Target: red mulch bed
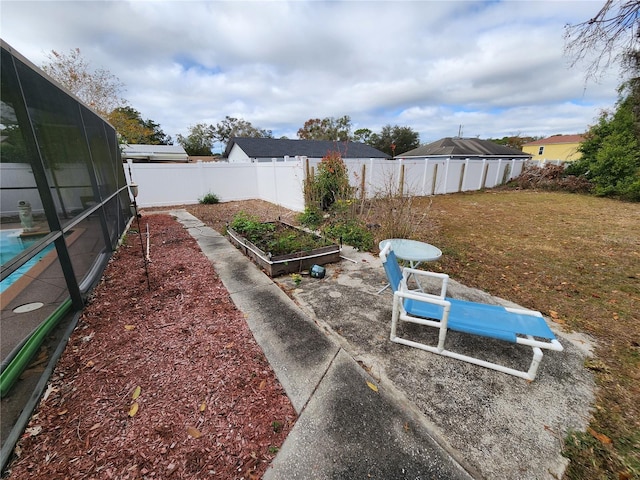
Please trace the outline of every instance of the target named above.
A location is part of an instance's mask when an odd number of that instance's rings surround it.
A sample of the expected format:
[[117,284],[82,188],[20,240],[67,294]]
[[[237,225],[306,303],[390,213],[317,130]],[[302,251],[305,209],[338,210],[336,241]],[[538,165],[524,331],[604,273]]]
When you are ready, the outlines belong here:
[[[142,238],[133,229],[112,259],[82,315],[37,410],[16,449],[17,457],[9,467],[9,478],[176,479],[189,478],[260,479],[296,420],[294,409],[248,327],[241,312],[237,310],[209,261],[182,225],[166,215],[151,215],[140,218]],[[150,260],[147,279],[143,257],[148,223],[150,235]]]

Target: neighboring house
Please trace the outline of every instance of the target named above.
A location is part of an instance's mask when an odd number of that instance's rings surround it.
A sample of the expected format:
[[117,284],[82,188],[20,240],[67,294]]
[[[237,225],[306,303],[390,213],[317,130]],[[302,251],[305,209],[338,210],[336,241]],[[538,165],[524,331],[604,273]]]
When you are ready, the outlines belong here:
[[532,155],[532,160],[540,162],[549,161],[574,161],[581,158],[581,154],[578,150],[580,145],[584,140],[584,135],[555,135],[553,136],[527,143],[523,145],[523,151]]
[[282,161],[287,157],[293,159],[297,156],[313,159],[321,159],[331,152],[339,151],[344,161],[351,159],[367,159],[374,158],[391,159],[389,155],[363,143],[314,140],[235,137],[229,141],[224,154],[230,163],[249,162]]
[[491,141],[472,138],[446,137],[435,142],[425,145],[396,156],[401,159],[430,158],[471,159],[497,159],[510,160],[514,159],[527,160],[531,158],[531,155],[520,150],[498,144]]
[[134,144],[125,144],[122,148],[122,157],[125,162],[129,159],[136,163],[141,162],[188,162],[189,158],[184,148],[180,145],[156,145]]

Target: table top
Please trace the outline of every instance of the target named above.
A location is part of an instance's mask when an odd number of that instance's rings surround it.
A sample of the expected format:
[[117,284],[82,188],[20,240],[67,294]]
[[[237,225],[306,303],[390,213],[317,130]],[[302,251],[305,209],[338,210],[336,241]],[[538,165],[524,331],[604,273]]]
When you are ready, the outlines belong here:
[[378,244],[381,251],[387,243],[391,243],[392,250],[394,251],[396,256],[401,259],[412,262],[422,262],[438,260],[442,255],[441,250],[430,244],[418,241],[406,239],[385,239]]

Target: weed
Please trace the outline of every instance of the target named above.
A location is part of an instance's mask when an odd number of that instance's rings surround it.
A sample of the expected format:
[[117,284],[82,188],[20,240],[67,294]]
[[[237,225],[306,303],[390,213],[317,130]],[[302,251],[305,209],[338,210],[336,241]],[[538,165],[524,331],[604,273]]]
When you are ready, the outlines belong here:
[[219,202],[219,198],[213,193],[210,192],[198,199],[199,203],[202,204],[207,204],[207,205],[220,203]]
[[294,284],[297,288],[301,283],[302,281],[302,277],[301,275],[297,273],[293,273],[292,275],[291,273],[291,278],[294,283]]

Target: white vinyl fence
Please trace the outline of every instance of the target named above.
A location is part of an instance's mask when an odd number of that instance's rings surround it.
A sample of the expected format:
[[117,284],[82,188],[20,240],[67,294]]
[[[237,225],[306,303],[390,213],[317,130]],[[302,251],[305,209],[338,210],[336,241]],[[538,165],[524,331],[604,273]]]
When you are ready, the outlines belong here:
[[[315,172],[320,160],[297,157],[288,161],[280,161],[253,163],[228,163],[224,162],[179,164],[130,163],[125,166],[127,180],[139,184],[138,206],[151,207],[185,204],[195,204],[208,193],[215,194],[221,202],[254,199],[261,199],[295,211],[304,211],[303,185],[307,172]],[[368,198],[387,192],[398,192],[404,195],[424,196],[492,188],[520,175],[524,160],[484,160],[470,159],[462,160],[445,158],[387,160],[379,159],[350,159],[346,161],[352,186],[363,189]]]
[[[222,202],[253,199],[261,199],[295,211],[304,211],[303,187],[306,174],[315,172],[320,159],[298,157],[289,160],[253,163],[199,162],[186,164],[130,163],[124,165],[127,181],[139,184],[138,206],[153,207],[196,203],[208,193],[215,194]],[[525,163],[521,160],[459,160],[446,157],[414,160],[350,159],[346,161],[352,185],[369,198],[384,193],[401,193],[405,195],[423,196],[491,188],[519,175]],[[43,210],[29,165],[23,164],[2,163],[0,167],[2,215],[17,215],[17,205],[20,200],[29,201],[35,214]],[[71,167],[56,174],[75,185],[87,185],[85,195],[91,195],[90,182]],[[65,205],[82,208],[81,197],[65,199]],[[76,196],[85,190],[74,189],[67,194]]]

